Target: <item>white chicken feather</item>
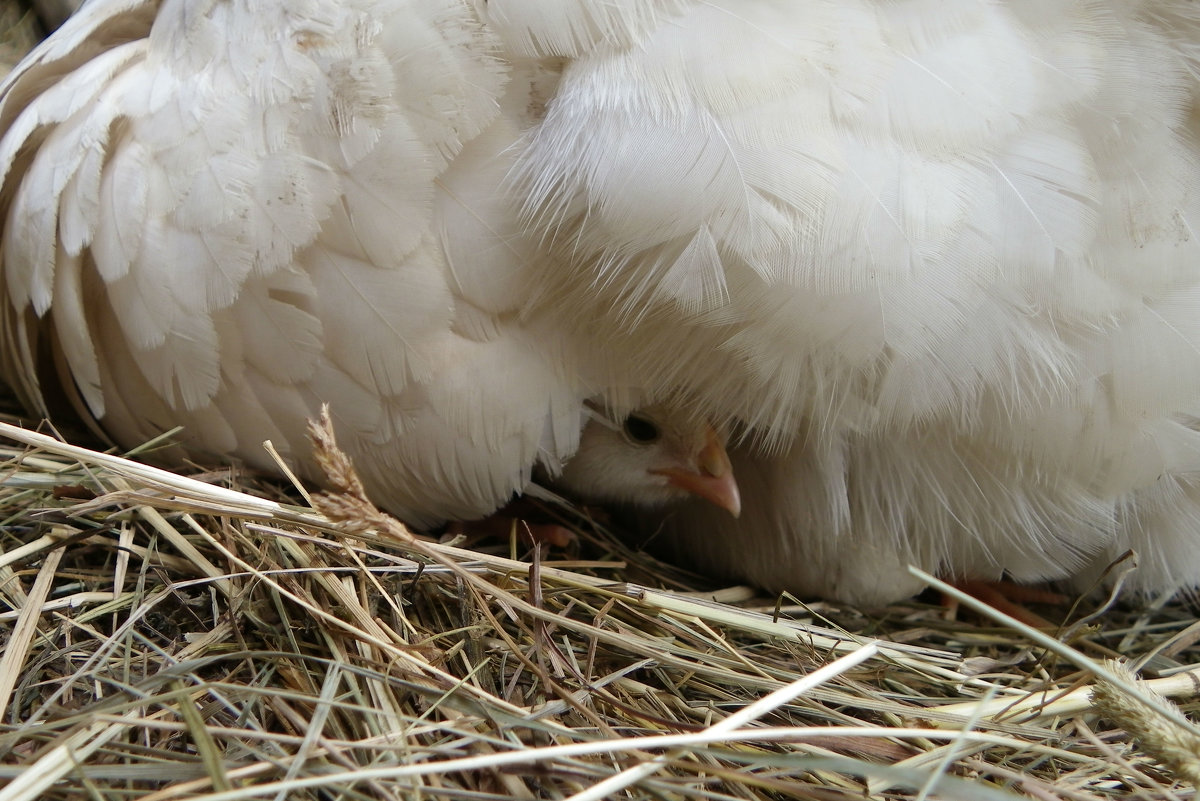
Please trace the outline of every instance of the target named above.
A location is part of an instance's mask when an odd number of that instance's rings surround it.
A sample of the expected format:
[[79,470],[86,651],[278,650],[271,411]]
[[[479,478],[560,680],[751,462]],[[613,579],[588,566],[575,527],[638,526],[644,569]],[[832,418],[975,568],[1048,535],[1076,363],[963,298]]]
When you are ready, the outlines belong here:
[[[0,101],[3,220],[4,372],[30,406],[44,413],[47,381],[77,394],[77,407],[128,446],[180,425],[185,451],[273,466],[261,443],[268,438],[309,477],[318,478],[303,429],[327,400],[343,443],[378,501],[418,525],[483,516],[526,488],[536,465],[554,477],[577,448],[593,393],[626,394],[572,353],[572,345],[535,313],[520,315],[540,253],[520,228],[516,205],[499,188],[512,166],[511,144],[534,119],[531,103],[555,69],[501,58],[502,45],[469,4],[447,0],[91,2],[13,72]],[[664,410],[674,429],[703,433],[707,425]],[[613,479],[659,481],[646,471]],[[688,453],[678,469],[702,469]]]
[[1111,558],[1132,547],[1142,563],[1129,585],[1143,592],[1200,584],[1200,266],[1197,108],[1200,12],[1189,2],[706,2],[687,6],[632,47],[600,48],[571,62],[544,119],[523,138],[516,176],[530,224],[544,232],[558,259],[547,263],[540,305],[561,310],[563,324],[608,333],[605,351],[622,357],[638,382],[662,396],[682,387],[709,416],[743,423],[748,445],[735,459],[747,514],[736,525],[707,514],[679,515],[671,523],[674,550],[706,568],[779,589],[873,603],[919,589],[905,564],[955,578],[1091,576]]
[[10,76],[0,101],[4,373],[36,406],[52,355],[59,379],[118,441],[133,442],[182,423],[204,449],[261,462],[259,442],[269,436],[303,460],[302,420],[330,399],[344,440],[379,497],[418,522],[483,513],[526,485],[536,461],[557,472],[577,447],[585,399],[599,394],[621,411],[641,399],[731,427],[744,437],[734,458],[747,510],[740,522],[685,510],[669,518],[674,548],[703,567],[774,588],[873,603],[917,590],[904,564],[958,578],[1086,576],[1129,547],[1141,554],[1137,591],[1200,586],[1200,168],[1196,102],[1200,85],[1200,10],[1185,0],[407,0],[94,0]]

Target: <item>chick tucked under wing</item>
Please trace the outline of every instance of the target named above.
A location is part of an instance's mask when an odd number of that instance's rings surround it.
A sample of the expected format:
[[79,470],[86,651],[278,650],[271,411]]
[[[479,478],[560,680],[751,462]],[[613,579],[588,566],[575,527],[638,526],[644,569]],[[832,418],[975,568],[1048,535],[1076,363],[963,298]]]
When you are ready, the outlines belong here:
[[1194,234],[1200,196],[1196,110],[1200,10],[1184,0],[902,0],[299,0],[295,2],[94,0],[10,76],[0,96],[4,373],[35,406],[53,376],[116,438],[128,444],[183,423],[192,449],[262,461],[259,441],[270,436],[304,465],[303,419],[329,399],[341,435],[381,499],[416,523],[486,513],[523,485],[538,460],[553,474],[578,445],[583,398],[598,394],[619,412],[642,396],[745,431],[742,522],[711,514],[676,527],[682,551],[768,586],[875,601],[913,589],[898,567],[909,561],[949,576],[1042,578],[1081,572],[1130,546],[1140,552],[1139,590],[1200,584],[1200,434],[1200,244]]
[[[2,166],[4,374],[32,407],[43,409],[43,387],[51,380],[78,394],[79,407],[119,442],[132,444],[181,424],[189,452],[267,462],[261,443],[269,438],[308,472],[304,421],[328,400],[343,443],[380,499],[413,523],[488,513],[526,484],[536,461],[554,473],[579,442],[585,381],[562,343],[534,318],[516,318],[537,253],[521,241],[515,209],[495,201],[540,68],[516,66],[498,57],[500,45],[468,4],[444,0],[254,2],[98,0],[90,3],[16,69],[0,99],[0,162]],[[515,72],[521,94],[505,95]]]
[[1133,546],[1142,558],[1133,586],[1147,591],[1200,583],[1200,439],[1193,421],[1200,417],[1200,170],[1195,122],[1200,12],[1190,2],[925,2],[717,0],[681,6],[678,18],[648,28],[636,45],[599,47],[572,60],[544,120],[523,141],[517,178],[530,220],[554,247],[538,302],[562,310],[563,326],[607,331],[606,351],[618,353],[653,394],[686,390],[710,416],[744,422],[751,442],[738,464],[746,512],[738,524],[710,514],[678,524],[678,551],[772,587],[862,599],[905,594],[913,585],[902,575],[889,592],[887,580],[907,561],[953,576],[1062,577]]

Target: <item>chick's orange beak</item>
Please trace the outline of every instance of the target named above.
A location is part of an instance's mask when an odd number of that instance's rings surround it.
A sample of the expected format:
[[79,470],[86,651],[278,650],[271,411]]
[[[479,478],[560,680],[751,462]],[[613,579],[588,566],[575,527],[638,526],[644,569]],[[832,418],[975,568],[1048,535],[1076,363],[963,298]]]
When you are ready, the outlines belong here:
[[741,506],[739,490],[728,454],[718,433],[710,426],[707,431],[705,444],[695,457],[695,464],[687,467],[661,469],[652,472],[665,476],[670,484],[704,499],[729,512],[735,517],[740,516]]

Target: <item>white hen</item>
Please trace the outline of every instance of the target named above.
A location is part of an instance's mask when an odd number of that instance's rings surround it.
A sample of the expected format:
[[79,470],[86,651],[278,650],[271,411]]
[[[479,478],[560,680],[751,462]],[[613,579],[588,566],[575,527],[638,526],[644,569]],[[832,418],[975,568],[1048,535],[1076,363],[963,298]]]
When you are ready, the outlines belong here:
[[647,26],[634,47],[595,47],[571,62],[543,121],[520,143],[519,179],[530,218],[558,253],[541,286],[566,325],[612,333],[605,352],[620,354],[642,383],[663,394],[678,386],[698,397],[706,415],[743,420],[751,446],[735,460],[747,512],[736,526],[709,514],[675,520],[675,548],[705,567],[779,589],[866,601],[888,600],[918,589],[905,563],[953,577],[1037,579],[1089,572],[1129,547],[1141,555],[1132,586],[1145,592],[1200,585],[1200,176],[1197,110],[1200,7],[1184,0],[1095,0],[752,2],[681,3],[673,19]]
[[[263,436],[299,446],[299,420],[326,397],[377,490],[417,517],[462,516],[463,493],[482,509],[523,484],[538,457],[555,470],[575,448],[583,398],[632,388],[745,430],[746,518],[735,527],[713,514],[677,527],[680,548],[703,564],[768,586],[874,602],[915,590],[904,563],[952,576],[1068,576],[1133,546],[1143,558],[1134,586],[1146,590],[1200,584],[1200,259],[1196,111],[1200,10],[1188,0],[468,0],[228,1],[94,0],[8,81],[0,111],[7,374],[36,400],[39,357],[56,353],[59,372],[115,436],[129,442],[181,421],[212,450],[254,457]],[[405,293],[385,290],[401,274]]]

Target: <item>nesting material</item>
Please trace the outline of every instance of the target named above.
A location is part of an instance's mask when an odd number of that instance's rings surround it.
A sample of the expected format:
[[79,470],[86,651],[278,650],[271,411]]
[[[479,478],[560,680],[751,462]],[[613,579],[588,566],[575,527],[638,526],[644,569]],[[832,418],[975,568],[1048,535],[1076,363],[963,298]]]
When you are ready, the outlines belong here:
[[[956,799],[1188,797],[1183,778],[1142,751],[1128,734],[1088,704],[1097,659],[1118,652],[1153,665],[1158,684],[1194,712],[1195,626],[1179,605],[1142,615],[1111,610],[1097,622],[1056,631],[1062,654],[1039,646],[1034,632],[995,627],[975,617],[949,622],[940,608],[913,603],[871,612],[743,595],[736,605],[710,599],[738,593],[712,590],[624,548],[600,529],[579,526],[583,559],[525,552],[516,539],[479,552],[417,536],[350,492],[314,497],[316,510],[296,494],[233,471],[179,475],[4,424],[0,500],[5,522],[0,584],[5,645],[0,661],[2,801],[134,795],[145,798],[780,798],[951,798]],[[353,490],[352,465],[342,463],[343,487]],[[325,450],[333,462],[342,458],[331,440]]]

